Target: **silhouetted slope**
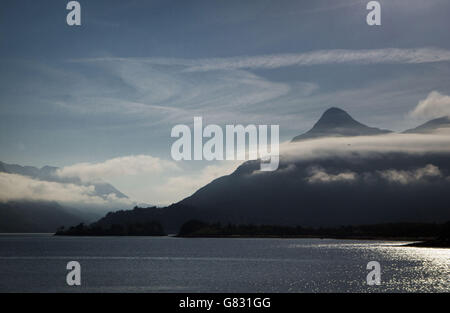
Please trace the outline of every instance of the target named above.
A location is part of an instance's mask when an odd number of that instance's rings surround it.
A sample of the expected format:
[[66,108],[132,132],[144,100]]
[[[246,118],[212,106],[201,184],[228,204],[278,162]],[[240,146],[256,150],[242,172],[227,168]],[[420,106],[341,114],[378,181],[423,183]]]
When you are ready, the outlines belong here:
[[109,228],[114,225],[129,225],[151,221],[159,221],[163,226],[165,231],[169,233],[176,233],[181,223],[192,218],[208,216],[208,212],[198,210],[195,208],[190,206],[179,204],[174,204],[164,208],[153,207],[145,208],[136,207],[132,210],[122,210],[108,213],[107,215],[91,225],[95,227]]
[[[450,219],[450,182],[447,178],[450,174],[450,154],[431,154],[411,155],[403,153],[386,153],[373,156],[353,155],[349,157],[330,157],[311,160],[302,160],[286,162],[282,159],[278,170],[274,172],[258,172],[260,165],[258,161],[245,162],[232,174],[218,178],[200,189],[189,197],[166,208],[136,208],[132,210],[110,213],[97,223],[105,227],[115,224],[125,224],[155,220],[161,222],[167,233],[176,233],[184,222],[195,219],[208,223],[215,223],[283,225],[308,227],[375,224],[385,223],[444,222]],[[427,170],[431,173],[428,177],[423,173]],[[425,176],[417,180],[420,175]]]
[[68,211],[55,202],[37,202],[15,201],[14,202],[0,203],[0,233],[17,232],[53,232],[59,227],[63,225],[74,225],[82,222],[86,222],[86,220]]
[[[393,222],[442,222],[450,219],[450,194],[445,190],[450,190],[450,181],[446,178],[450,173],[450,156],[443,154],[410,155],[397,153],[380,156],[344,158],[333,157],[316,160],[306,160],[289,163],[282,162],[277,172],[256,172],[259,168],[259,162],[246,162],[233,174],[219,178],[200,189],[191,196],[181,201],[181,204],[188,205],[218,213],[217,221],[241,224],[251,223],[314,226],[354,225]],[[389,181],[382,175],[397,174],[388,171],[394,169],[408,173],[426,167],[429,163],[437,167],[441,172],[440,176],[430,177],[421,181],[413,181],[406,183]],[[330,181],[313,181],[314,173],[319,168],[325,180],[328,174]],[[355,180],[337,180],[341,173],[354,173]],[[211,223],[215,220],[204,220]]]
[[429,133],[434,131],[440,128],[450,128],[450,118],[448,117],[440,117],[442,118],[437,118],[429,121],[415,128],[404,131],[404,133]]
[[77,226],[73,226],[69,228],[59,228],[55,234],[61,236],[165,236],[166,234],[161,224],[157,221],[151,221],[138,222],[134,223],[122,224],[114,224],[110,226],[104,227],[97,224],[92,224],[87,226],[82,223],[78,224]]
[[310,130],[303,134],[295,137],[292,140],[293,142],[308,139],[331,136],[335,137],[338,136],[349,136],[372,135],[377,135],[391,132],[388,130],[384,130],[377,128],[369,127],[353,119],[348,113],[341,109],[337,108],[331,108],[324,112],[322,116]]

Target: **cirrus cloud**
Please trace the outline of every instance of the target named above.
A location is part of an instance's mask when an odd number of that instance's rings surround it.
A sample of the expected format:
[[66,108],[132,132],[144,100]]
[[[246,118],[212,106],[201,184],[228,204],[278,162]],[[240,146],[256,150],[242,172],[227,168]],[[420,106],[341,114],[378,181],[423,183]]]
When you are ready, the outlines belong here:
[[306,66],[332,64],[418,64],[450,61],[450,50],[431,47],[422,47],[420,48],[394,48],[372,49],[357,49],[353,50],[347,49],[314,50],[309,52],[284,54],[276,54],[219,58],[190,59],[172,58],[118,58],[116,57],[81,59],[70,60],[73,62],[108,62],[117,61],[122,62],[127,61],[140,62],[148,64],[169,66],[183,66],[185,71],[192,72],[201,72],[217,70],[260,69],[273,69],[290,66]]

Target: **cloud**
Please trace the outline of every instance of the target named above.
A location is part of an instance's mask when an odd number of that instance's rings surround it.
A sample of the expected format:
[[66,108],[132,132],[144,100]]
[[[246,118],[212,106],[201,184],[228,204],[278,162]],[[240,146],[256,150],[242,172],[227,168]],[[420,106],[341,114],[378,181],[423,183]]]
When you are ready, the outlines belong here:
[[305,179],[310,183],[320,183],[343,182],[350,182],[354,181],[358,178],[358,174],[354,172],[348,171],[343,172],[336,174],[331,174],[327,173],[324,169],[320,168],[313,168],[309,170],[311,175]]
[[[385,127],[411,128],[412,122],[407,120],[401,125],[406,111],[429,91],[436,89],[446,91],[445,67],[435,68],[427,75],[404,75],[380,79],[379,74],[362,79],[360,84],[330,90],[328,79],[317,75],[287,75],[280,72],[251,72],[257,69],[333,64],[378,64],[386,62],[414,63],[443,61],[448,59],[449,50],[430,48],[411,49],[337,50],[320,50],[304,53],[261,55],[226,58],[199,58],[195,59],[177,58],[119,58],[113,57],[69,60],[69,64],[65,63],[64,72],[59,65],[48,74],[31,89],[26,84],[27,94],[38,95],[41,105],[62,108],[61,114],[70,114],[70,118],[81,118],[89,129],[124,129],[129,132],[133,128],[149,127],[154,129],[153,136],[156,140],[163,140],[171,125],[191,122],[193,116],[201,115],[210,123],[280,124],[285,131],[302,131],[310,125],[318,112],[330,106],[344,107],[357,117],[358,113],[367,116],[365,121]],[[37,69],[29,74],[40,74]],[[345,75],[346,67],[342,66]]]
[[170,160],[165,160],[147,155],[137,155],[115,158],[99,163],[81,163],[61,168],[57,172],[58,177],[76,177],[89,184],[89,182],[106,181],[112,184],[136,201],[145,202],[160,205],[170,204],[190,195],[198,189],[210,182],[216,178],[230,173],[236,169],[243,161],[223,161],[222,163],[214,165],[208,165],[197,171],[191,167],[183,166],[183,162],[178,163]]
[[230,174],[243,162],[241,161],[224,161],[217,165],[208,165],[196,173],[186,172],[177,176],[169,177],[166,182],[156,187],[156,193],[160,199],[159,203],[169,204],[189,196],[202,187],[219,177]]
[[[95,127],[121,127],[125,125],[157,127],[158,134],[170,125],[192,121],[192,117],[201,115],[210,123],[231,123],[280,124],[286,130],[307,130],[298,127],[307,127],[316,116],[317,112],[332,106],[343,107],[352,113],[366,115],[366,121],[385,127],[412,128],[411,120],[402,121],[406,111],[429,91],[435,89],[446,90],[447,82],[442,69],[433,68],[429,75],[396,75],[390,78],[375,75],[359,81],[363,83],[330,90],[326,78],[307,75],[307,82],[304,75],[287,76],[281,72],[255,72],[251,70],[303,66],[334,64],[381,64],[390,63],[409,64],[426,63],[450,60],[450,50],[431,48],[412,49],[334,50],[320,50],[303,53],[242,56],[227,58],[124,58],[111,57],[69,60],[81,64],[80,70],[91,68],[104,74],[100,80],[94,81],[89,74],[74,82],[77,92],[66,90],[71,97],[58,97],[57,105],[85,114],[112,115],[117,123],[106,123]],[[346,66],[340,68],[346,74]],[[68,87],[60,86],[59,91]]]
[[[165,59],[149,58],[145,59],[127,58],[108,58],[106,59],[94,59],[84,62],[99,67],[105,71],[112,77],[119,78],[122,84],[120,93],[108,89],[109,94],[114,93],[114,97],[99,98],[106,103],[111,102],[115,103],[111,110],[128,107],[133,111],[144,112],[148,110],[153,113],[157,111],[163,111],[189,110],[195,108],[206,108],[213,105],[226,106],[245,106],[272,99],[289,91],[289,85],[270,81],[253,73],[238,70],[223,72],[218,75],[214,73],[187,73],[186,70],[197,63],[183,59]],[[118,97],[121,102],[112,101]],[[83,97],[82,101],[89,101]],[[93,94],[88,94],[89,99]]]
[[415,118],[428,119],[436,118],[446,116],[450,116],[450,96],[441,94],[437,91],[431,91],[425,99],[420,101],[414,110],[409,113],[409,115]]
[[450,50],[431,48],[405,49],[389,48],[387,49],[357,50],[346,50],[342,49],[330,50],[319,50],[305,53],[289,54],[280,54],[256,56],[244,57],[220,58],[206,59],[199,64],[191,65],[187,71],[203,71],[220,70],[243,69],[272,69],[290,66],[305,66],[335,64],[414,64],[450,61]]
[[64,183],[43,181],[16,174],[0,173],[0,202],[17,201],[21,200],[34,201],[55,201],[63,205],[79,208],[94,209],[115,209],[132,206],[133,202],[125,198],[119,198],[112,193],[103,197],[97,196],[93,185],[78,185],[70,183]]
[[61,177],[77,177],[84,181],[93,181],[130,175],[136,175],[160,173],[166,170],[177,170],[178,168],[175,162],[161,159],[147,155],[137,155],[133,156],[127,156],[110,159],[100,163],[80,163],[69,166],[67,166],[57,170],[57,175]]
[[305,179],[310,183],[325,183],[348,182],[353,182],[357,180],[361,177],[372,182],[374,177],[379,177],[391,183],[396,183],[404,185],[426,181],[431,178],[439,178],[443,176],[439,168],[431,164],[428,164],[424,167],[411,170],[398,170],[392,169],[373,172],[364,172],[359,174],[351,171],[343,171],[337,174],[328,173],[324,168],[314,167],[309,170],[310,174],[311,175]]
[[77,60],[71,60],[75,62],[91,62],[134,61],[157,65],[169,65],[184,66],[186,71],[192,72],[201,71],[199,72],[218,70],[255,69],[272,69],[290,66],[305,66],[335,64],[417,64],[450,61],[450,50],[430,47],[424,47],[422,48],[403,49],[399,48],[367,49],[352,50],[344,49],[318,50],[302,53],[264,55],[221,58],[190,59],[172,58],[96,58]]
[[419,182],[429,178],[441,177],[442,176],[441,172],[438,167],[431,164],[429,164],[424,167],[409,171],[400,170],[395,170],[393,169],[379,172],[379,175],[390,182],[402,184],[406,184]]
[[[104,79],[94,81],[90,75],[84,75],[74,83],[77,91],[67,90],[63,96],[56,95],[50,102],[57,106],[78,114],[95,114],[95,116],[113,116],[115,123],[111,123],[109,119],[104,127],[119,127],[125,124],[152,126],[158,127],[158,132],[172,124],[192,122],[192,117],[201,115],[208,119],[210,123],[222,123],[225,116],[229,116],[230,122],[238,117],[242,119],[250,118],[256,122],[261,114],[267,116],[261,108],[261,104],[267,104],[290,93],[293,89],[288,83],[273,81],[259,75],[241,70],[202,73],[185,71],[189,66],[190,62],[186,60],[168,61],[164,65],[160,65],[158,59],[110,58],[79,61],[84,63],[85,67],[104,73]],[[298,82],[295,86],[295,93],[310,93],[316,89],[316,84]],[[68,86],[62,86],[57,91],[66,90]]]
[[432,134],[404,134],[392,133],[383,135],[371,136],[341,137],[330,137],[308,140],[292,143],[284,143],[280,146],[281,156],[283,160],[290,161],[323,158],[331,156],[337,157],[356,156],[362,156],[366,155],[375,157],[380,154],[391,152],[399,152],[421,154],[425,153],[442,152],[450,153],[450,130],[446,129],[442,129]]

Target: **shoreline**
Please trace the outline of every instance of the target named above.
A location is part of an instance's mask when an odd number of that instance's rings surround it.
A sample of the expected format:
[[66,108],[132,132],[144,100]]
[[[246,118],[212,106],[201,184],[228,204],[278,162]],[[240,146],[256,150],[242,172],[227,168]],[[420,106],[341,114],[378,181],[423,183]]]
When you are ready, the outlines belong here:
[[433,238],[423,238],[401,237],[383,237],[363,236],[359,237],[333,236],[313,236],[315,235],[307,236],[297,236],[275,235],[189,235],[181,236],[177,235],[173,237],[182,238],[263,238],[286,239],[324,239],[347,240],[353,240],[384,241],[401,241],[422,242],[427,241]]
[[235,235],[231,236],[175,236],[178,238],[232,238],[236,239],[243,238],[241,239],[250,238],[258,238],[265,239],[263,238],[284,239],[320,239],[327,240],[325,239],[342,240],[350,240],[373,241],[381,241],[400,242],[407,241],[412,242],[401,245],[403,247],[433,248],[450,248],[450,243],[437,240],[419,238],[421,239],[413,238],[387,238],[365,237],[334,237],[302,236],[301,237],[297,236],[244,236]]

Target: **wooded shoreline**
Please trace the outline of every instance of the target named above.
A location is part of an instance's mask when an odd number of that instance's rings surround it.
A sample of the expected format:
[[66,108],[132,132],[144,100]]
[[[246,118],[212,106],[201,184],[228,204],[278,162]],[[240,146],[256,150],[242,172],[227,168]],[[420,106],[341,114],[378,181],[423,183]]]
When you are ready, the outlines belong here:
[[[175,237],[184,238],[284,238],[288,239],[303,238],[358,240],[408,241],[415,241],[406,246],[421,247],[450,247],[450,222],[442,224],[428,223],[399,223],[319,228],[312,228],[297,226],[261,225],[238,225],[214,223],[207,223],[196,220],[190,220],[182,225]],[[159,222],[154,221],[143,223],[125,224],[121,225],[117,224],[106,227],[94,224],[90,225],[79,224],[68,229],[60,228],[54,235],[59,236],[168,236]]]

